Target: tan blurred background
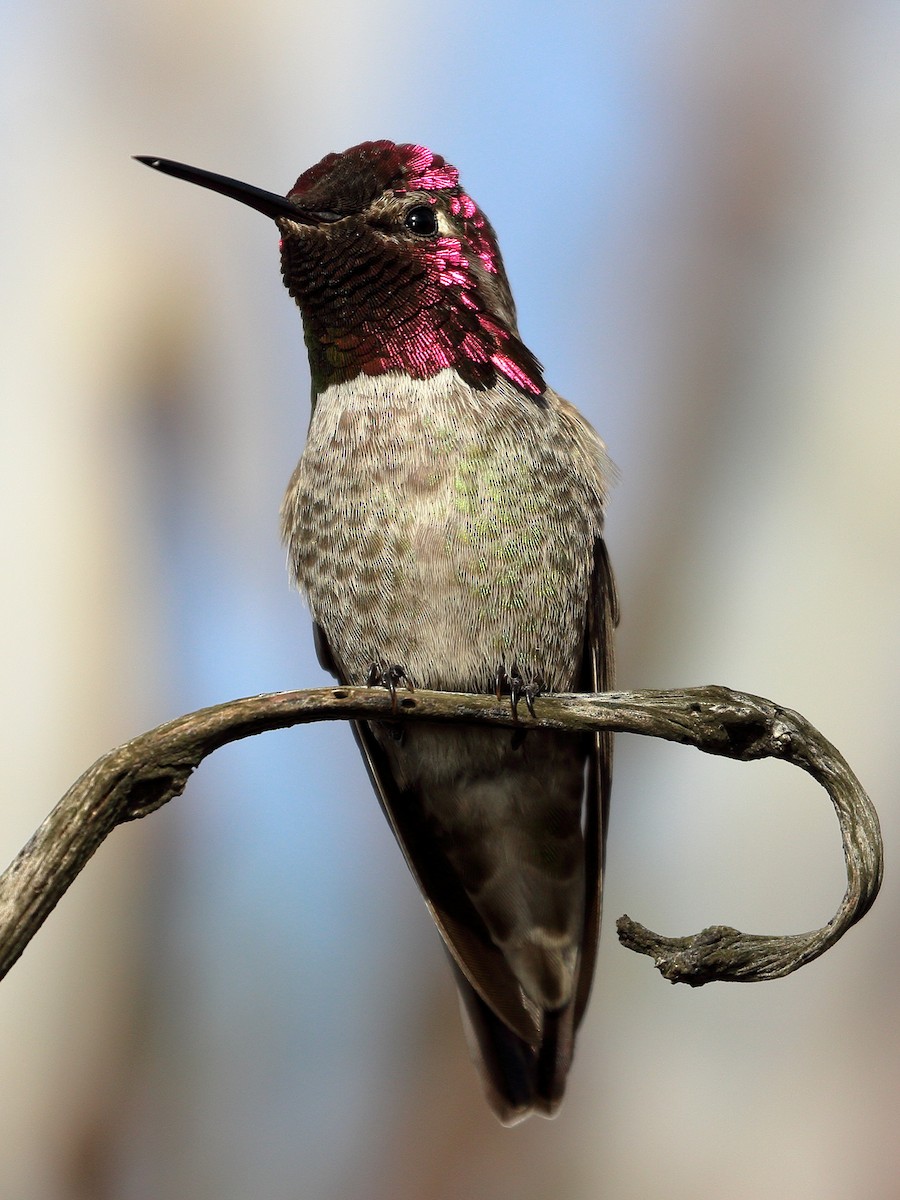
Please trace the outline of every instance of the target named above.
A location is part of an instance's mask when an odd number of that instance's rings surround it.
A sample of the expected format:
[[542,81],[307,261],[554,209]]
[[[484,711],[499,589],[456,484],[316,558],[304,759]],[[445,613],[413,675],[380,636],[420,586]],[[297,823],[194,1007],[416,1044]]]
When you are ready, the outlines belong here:
[[[172,156],[281,191],[324,153],[370,138],[422,141],[449,157],[498,229],[526,337],[554,385],[591,416],[621,469],[608,527],[623,600],[619,677],[623,687],[727,683],[797,707],[841,747],[880,807],[891,868],[898,821],[895,716],[900,678],[900,7],[890,3],[519,4],[295,3],[38,1],[3,8],[0,437],[4,560],[0,638],[4,678],[0,857],[11,858],[73,778],[104,749],[178,712],[240,694],[319,683],[305,610],[286,585],[276,508],[306,432],[309,382],[298,317],[279,282],[275,230],[259,215],[135,165],[131,153]],[[824,794],[788,767],[730,764],[643,739],[619,739],[604,937],[594,993],[562,1116],[504,1131],[490,1117],[467,1059],[444,957],[343,729],[318,727],[268,737],[217,754],[173,806],[112,836],[0,989],[0,1195],[15,1200],[410,1200],[414,1198],[887,1200],[900,1194],[898,892],[893,872],[873,913],[826,957],[778,984],[674,989],[616,943],[613,919],[623,912],[674,935],[718,921],[766,932],[810,929],[829,918],[844,889],[839,840]]]

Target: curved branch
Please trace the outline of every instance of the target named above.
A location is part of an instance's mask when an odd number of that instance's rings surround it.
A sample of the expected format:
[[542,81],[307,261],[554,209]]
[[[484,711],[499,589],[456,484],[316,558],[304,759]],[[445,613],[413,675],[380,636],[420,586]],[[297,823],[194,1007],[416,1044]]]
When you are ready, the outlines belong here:
[[[800,715],[763,699],[715,686],[682,690],[625,692],[594,696],[546,696],[536,701],[536,718],[522,714],[517,721],[524,728],[542,727],[579,732],[604,730],[654,736],[743,761],[773,756],[809,772],[828,791],[840,823],[848,885],[837,914],[821,930],[789,936],[752,935],[718,925],[686,938],[664,938],[623,916],[618,923],[619,938],[628,948],[651,956],[664,978],[697,986],[712,980],[754,981],[782,977],[822,954],[865,914],[877,895],[882,875],[882,847],[878,818],[868,797],[840,753]],[[510,706],[491,697],[424,691],[398,697],[397,713],[383,689],[336,687],[245,698],[198,710],[160,726],[105,754],[79,778],[0,878],[0,979],[5,975],[100,844],[117,825],[147,815],[181,793],[194,769],[212,752],[230,742],[271,730],[321,720],[417,719],[513,726]]]

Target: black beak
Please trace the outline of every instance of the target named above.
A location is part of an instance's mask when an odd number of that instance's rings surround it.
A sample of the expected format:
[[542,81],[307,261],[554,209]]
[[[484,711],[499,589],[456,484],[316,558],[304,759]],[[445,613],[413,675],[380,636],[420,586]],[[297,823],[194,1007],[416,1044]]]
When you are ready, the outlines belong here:
[[304,210],[283,196],[268,192],[243,182],[171,160],[150,156],[133,156],[136,160],[162,172],[223,194],[255,209],[275,220],[287,219],[303,224],[316,225],[340,220],[343,214]]

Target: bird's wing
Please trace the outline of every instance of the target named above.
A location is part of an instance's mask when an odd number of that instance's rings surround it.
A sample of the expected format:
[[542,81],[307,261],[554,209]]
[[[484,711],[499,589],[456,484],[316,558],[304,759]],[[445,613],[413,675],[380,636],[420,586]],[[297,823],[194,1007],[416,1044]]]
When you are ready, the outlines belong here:
[[[586,791],[585,842],[585,912],[574,1017],[576,1030],[586,1008],[592,984],[600,930],[606,835],[608,822],[612,764],[612,734],[605,732],[594,734],[589,758]],[[619,620],[618,602],[613,574],[604,539],[598,538],[596,542],[587,617],[584,680],[585,691],[608,692],[614,685],[614,654],[613,631]]]
[[422,819],[420,805],[414,796],[406,795],[397,786],[379,741],[368,723],[356,722],[354,732],[378,798],[414,878],[448,949],[462,974],[512,1030],[527,1042],[534,1043],[539,1037],[540,1011],[524,994],[501,951],[493,941],[485,925],[444,855],[436,852],[433,838]]
[[[407,795],[398,787],[386,755],[370,723],[354,722],[354,733],[378,799],[407,863],[446,945],[462,975],[517,1035],[533,1045],[539,1038],[541,1014],[519,986],[502,952],[492,940],[485,925],[444,856],[435,852],[434,840],[422,818],[421,807],[414,796]],[[342,682],[342,673],[320,626],[314,625],[314,640],[320,664]]]

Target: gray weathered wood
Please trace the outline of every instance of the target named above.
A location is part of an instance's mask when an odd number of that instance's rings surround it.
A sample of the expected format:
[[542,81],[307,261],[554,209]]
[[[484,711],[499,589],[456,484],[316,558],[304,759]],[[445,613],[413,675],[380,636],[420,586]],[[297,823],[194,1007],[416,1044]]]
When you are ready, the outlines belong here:
[[[823,953],[866,913],[876,897],[882,879],[882,846],[877,813],[841,754],[799,714],[760,698],[716,686],[680,690],[624,692],[593,696],[546,696],[535,701],[536,718],[520,712],[521,727],[634,733],[692,745],[702,751],[745,761],[773,756],[804,769],[827,790],[840,823],[848,885],[837,913],[821,930],[785,936],[754,935],[715,925],[689,937],[663,938],[624,916],[618,922],[619,939],[629,948],[651,956],[664,978],[697,986],[713,980],[758,981],[787,975]],[[182,792],[191,774],[207,755],[225,744],[274,729],[323,720],[391,718],[392,698],[382,689],[336,687],[243,698],[187,714],[143,734],[102,756],[77,780],[0,878],[0,979],[8,972],[54,907],[105,838],[119,824],[148,815]],[[513,725],[509,701],[481,696],[420,691],[397,694],[397,718]]]

